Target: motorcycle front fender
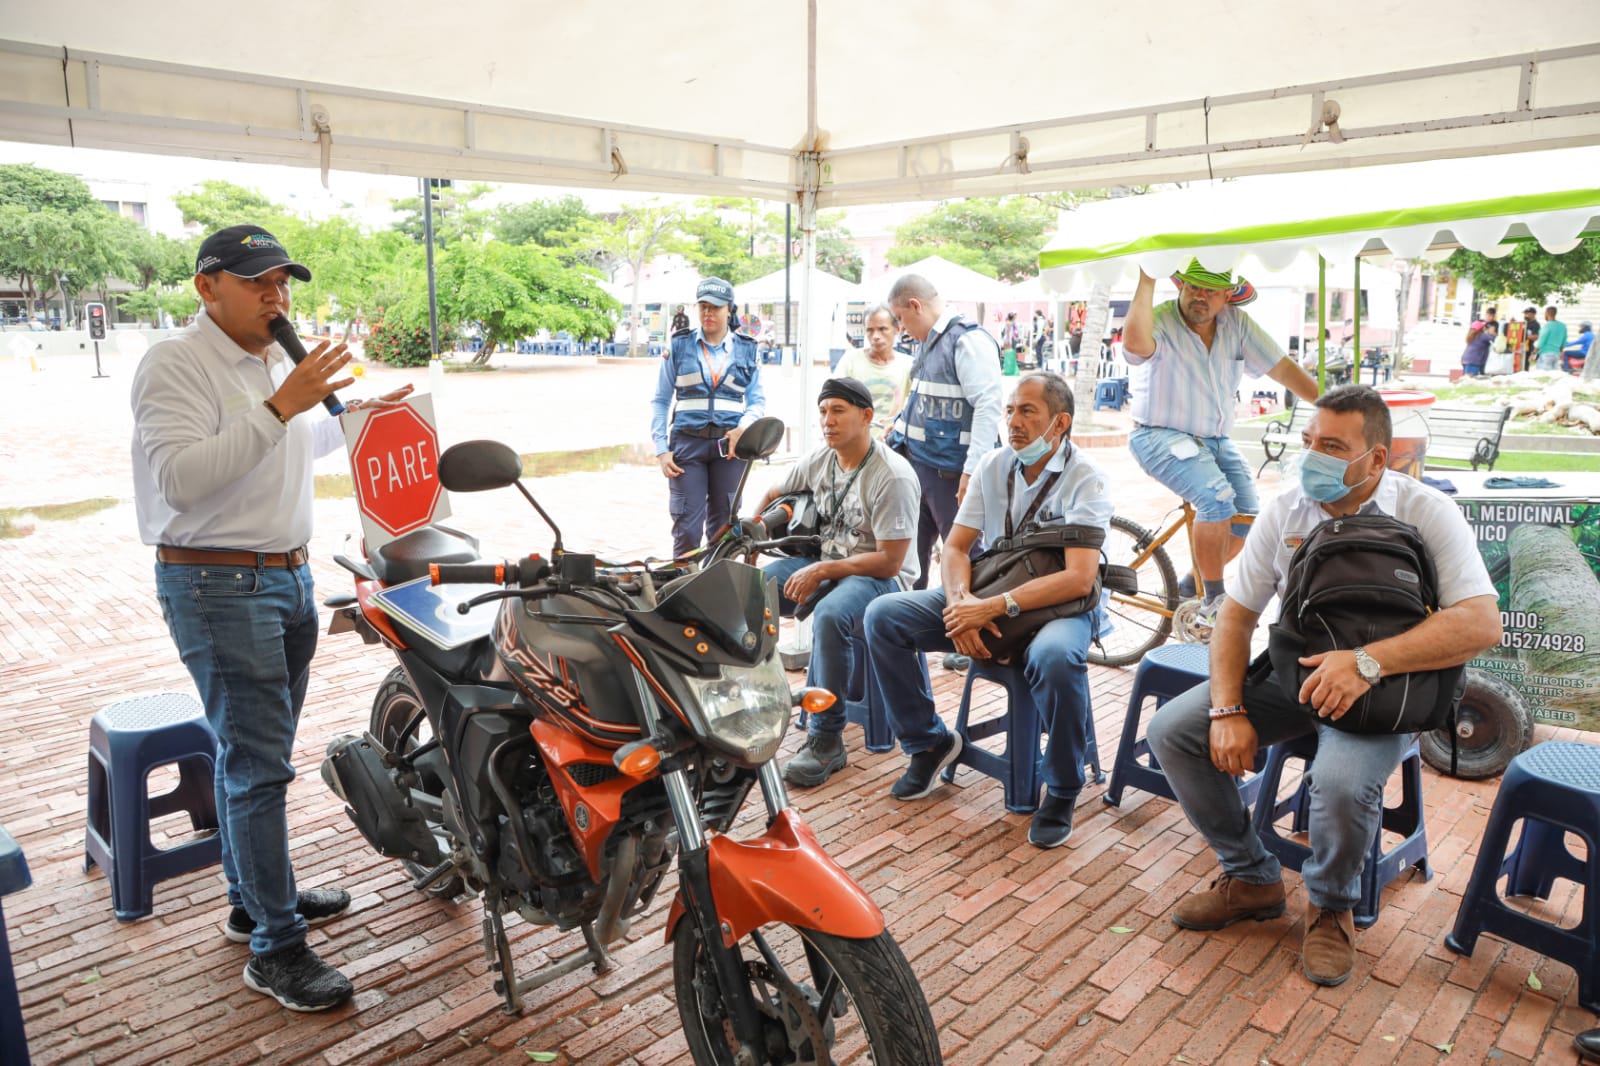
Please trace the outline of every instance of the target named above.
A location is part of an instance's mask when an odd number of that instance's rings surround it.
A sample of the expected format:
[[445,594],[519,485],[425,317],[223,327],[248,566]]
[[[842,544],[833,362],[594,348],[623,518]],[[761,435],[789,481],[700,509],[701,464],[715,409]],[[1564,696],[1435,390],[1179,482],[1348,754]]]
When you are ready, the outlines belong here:
[[[737,841],[725,836],[714,837],[708,844],[709,877],[714,907],[722,928],[724,944],[730,947],[753,930],[768,924],[779,923],[853,939],[873,938],[886,928],[882,912],[850,875],[828,856],[798,812],[792,809],[782,810],[765,833],[751,841]],[[666,939],[669,944],[685,911],[681,891],[673,903],[666,924]]]

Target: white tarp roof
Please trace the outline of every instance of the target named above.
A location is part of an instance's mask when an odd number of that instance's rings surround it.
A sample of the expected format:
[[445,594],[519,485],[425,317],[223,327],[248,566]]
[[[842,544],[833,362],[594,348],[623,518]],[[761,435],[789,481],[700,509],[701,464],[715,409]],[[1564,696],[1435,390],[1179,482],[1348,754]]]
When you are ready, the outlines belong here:
[[[1408,0],[1346,0],[1333,6],[1272,0],[1148,0],[1133,6],[1006,0],[943,7],[920,0],[880,0],[869,7],[844,0],[609,0],[486,0],[452,9],[427,0],[279,0],[265,17],[236,18],[210,0],[161,0],[116,10],[97,0],[7,4],[0,45],[0,139],[411,175],[760,196],[782,201],[815,187],[820,206],[1131,184],[1572,146],[1600,142],[1600,2],[1547,0],[1516,18],[1497,0],[1456,0],[1445,8]],[[1337,104],[1339,144],[1322,122]]]
[[1414,260],[1430,249],[1461,247],[1496,255],[1505,240],[1535,239],[1552,252],[1570,251],[1582,234],[1600,231],[1600,150],[1498,157],[1471,161],[1443,160],[1331,173],[1261,176],[1089,203],[1061,215],[1059,230],[1038,256],[1045,285],[1066,291],[1090,282],[1109,285],[1136,279],[1139,271],[1163,279],[1195,258],[1213,270],[1239,269],[1246,277],[1322,256],[1332,263],[1347,263],[1358,254],[1386,253]]
[[[741,304],[782,304],[785,299],[785,271],[781,270],[735,286],[735,298]],[[814,270],[811,275],[813,300],[829,306],[861,299],[859,285],[820,270]],[[800,301],[801,271],[796,267],[789,275],[789,302]]]
[[943,300],[976,303],[1000,303],[1016,301],[1007,284],[933,254],[906,266],[897,268],[863,283],[860,287],[866,299],[876,302],[886,301],[891,288],[902,277],[913,274],[922,276],[930,282]]

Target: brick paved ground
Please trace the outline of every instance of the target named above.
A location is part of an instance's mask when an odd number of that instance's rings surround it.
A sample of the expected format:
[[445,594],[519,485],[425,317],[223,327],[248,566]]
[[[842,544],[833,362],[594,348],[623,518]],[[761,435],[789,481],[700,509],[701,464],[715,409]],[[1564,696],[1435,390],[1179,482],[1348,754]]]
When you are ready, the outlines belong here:
[[[0,656],[13,724],[0,767],[0,819],[24,845],[35,885],[4,901],[35,1063],[528,1063],[528,1051],[557,1051],[559,1062],[653,1066],[686,1062],[661,935],[662,905],[638,922],[608,975],[573,974],[536,993],[522,1017],[502,1015],[486,974],[475,907],[419,899],[394,864],[371,856],[315,773],[328,739],[363,727],[374,688],[391,660],[347,636],[323,639],[294,760],[302,776],[290,789],[294,855],[303,885],[342,884],[356,895],[352,914],[312,932],[312,943],[356,981],[355,1004],[326,1016],[294,1016],[240,985],[245,950],[218,935],[222,887],[217,867],[160,883],[154,916],[129,925],[115,922],[104,877],[81,872],[87,721],[97,708],[132,694],[189,687],[154,606],[149,551],[137,543],[131,502],[74,522],[40,524],[32,537],[0,542],[7,587],[0,599]],[[1425,774],[1434,881],[1409,877],[1390,889],[1380,923],[1360,936],[1357,975],[1340,989],[1314,989],[1296,968],[1304,893],[1290,874],[1290,918],[1206,935],[1178,931],[1167,918],[1173,901],[1212,878],[1216,865],[1174,804],[1133,791],[1115,811],[1086,789],[1069,846],[1044,854],[1025,845],[1026,817],[1005,813],[998,784],[967,773],[923,804],[901,805],[886,796],[902,756],[866,754],[852,729],[850,766],[826,787],[796,799],[823,841],[878,900],[923,982],[949,1063],[1572,1062],[1571,1034],[1592,1024],[1568,968],[1486,937],[1471,960],[1457,958],[1443,947],[1495,789]],[[0,507],[109,495],[127,502],[125,367],[112,363],[112,381],[89,381],[83,363],[63,359],[36,376],[0,366]],[[632,439],[605,435],[608,414],[578,407],[584,397],[643,388],[647,370],[527,370],[468,379],[442,411],[446,436],[504,436],[524,450]],[[626,555],[666,542],[663,488],[652,468],[547,478],[535,486],[573,544],[596,544]],[[548,543],[516,498],[458,498],[458,521],[505,554]],[[356,522],[349,501],[318,502],[315,572],[323,594],[346,586],[329,557]],[[1121,450],[1097,454],[1115,479],[1121,511],[1154,522],[1167,505]],[[1092,669],[1095,718],[1109,761],[1120,727],[1132,671]],[[525,968],[573,950],[575,938],[517,924],[512,950]],[[1581,904],[1563,883],[1539,912],[1576,916]],[[942,713],[953,720],[957,676],[937,670]],[[1541,727],[1539,739],[1571,735]]]

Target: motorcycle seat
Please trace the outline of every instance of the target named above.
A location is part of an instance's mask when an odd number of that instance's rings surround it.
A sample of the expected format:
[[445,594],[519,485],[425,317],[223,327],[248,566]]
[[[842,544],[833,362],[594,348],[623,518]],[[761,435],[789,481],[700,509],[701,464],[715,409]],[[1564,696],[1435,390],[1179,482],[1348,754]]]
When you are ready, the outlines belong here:
[[385,585],[394,585],[428,575],[430,564],[453,564],[472,563],[480,560],[478,539],[468,534],[442,525],[429,525],[382,545],[369,555],[368,562],[376,577]]

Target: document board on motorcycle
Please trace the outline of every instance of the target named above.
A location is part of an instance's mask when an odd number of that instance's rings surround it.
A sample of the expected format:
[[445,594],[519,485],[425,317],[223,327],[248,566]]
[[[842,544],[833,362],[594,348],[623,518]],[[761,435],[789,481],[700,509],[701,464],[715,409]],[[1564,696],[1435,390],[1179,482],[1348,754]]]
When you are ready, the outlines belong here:
[[450,515],[449,499],[436,473],[440,449],[431,395],[421,394],[389,407],[360,409],[343,415],[341,419],[350,458],[352,479],[368,551]]
[[480,604],[465,615],[458,613],[457,605],[481,593],[500,590],[501,586],[457,584],[433,586],[429,577],[425,576],[405,583],[382,589],[373,594],[372,599],[389,615],[422,635],[443,650],[452,650],[488,634],[492,629],[500,604],[498,599]]

